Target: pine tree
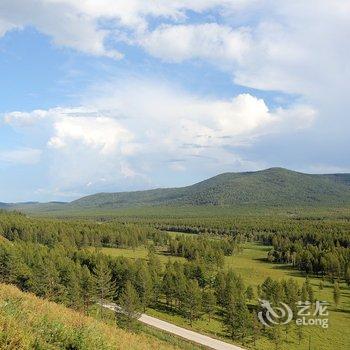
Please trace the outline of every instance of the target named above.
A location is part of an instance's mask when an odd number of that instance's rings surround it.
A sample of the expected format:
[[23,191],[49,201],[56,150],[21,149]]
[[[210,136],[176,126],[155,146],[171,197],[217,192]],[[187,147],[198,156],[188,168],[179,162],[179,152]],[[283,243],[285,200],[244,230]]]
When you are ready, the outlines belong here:
[[187,278],[184,274],[183,269],[177,267],[176,272],[174,277],[175,279],[174,281],[176,286],[175,293],[174,295],[177,300],[177,305],[179,313],[183,313],[184,309],[183,306],[186,301],[187,296],[188,298],[187,289]]
[[224,324],[227,331],[233,340],[239,338],[243,341],[243,340],[252,330],[252,319],[248,309],[243,299],[239,299],[234,301],[232,299],[228,304],[225,314]]
[[153,294],[153,298],[152,302],[155,303],[157,302],[160,296],[162,284],[162,266],[161,262],[159,258],[154,252],[154,245],[153,248],[149,250],[148,257],[148,269],[150,273],[152,281],[153,291],[152,296]]
[[333,292],[333,296],[334,302],[336,306],[337,309],[340,302],[341,293],[340,289],[339,284],[340,283],[336,282],[334,284]]
[[273,297],[274,282],[271,277],[267,277],[264,281],[260,287],[260,298],[265,300],[272,301]]
[[82,300],[82,291],[76,270],[78,270],[78,266],[71,264],[65,272],[65,276],[66,282],[65,280],[66,298],[66,304],[70,307],[76,309],[80,309],[82,305],[83,301]]
[[118,301],[118,303],[121,309],[116,314],[117,321],[120,326],[130,329],[135,329],[136,325],[136,320],[141,316],[142,305],[136,290],[130,281],[127,281],[125,288]]
[[208,316],[208,322],[212,321],[211,320],[211,318],[215,311],[216,305],[216,299],[214,291],[211,289],[207,288],[203,290],[203,294],[202,301],[203,308],[205,312]]
[[225,304],[226,286],[225,275],[223,271],[219,271],[215,279],[215,287],[217,302],[220,306],[224,306]]
[[100,304],[101,318],[105,317],[103,311],[104,309],[103,304],[107,301],[112,301],[115,296],[116,292],[116,288],[115,284],[112,279],[111,271],[106,262],[101,258],[96,265],[94,269],[95,282],[96,290],[96,294],[99,304]]
[[313,288],[308,278],[307,279],[305,283],[306,283],[307,294],[308,296],[308,302],[309,300],[312,304],[314,301],[314,293]]
[[298,314],[297,313],[297,309],[296,302],[300,300],[299,293],[299,288],[298,284],[294,279],[290,278],[286,281],[282,282],[284,290],[285,298],[284,302],[288,304],[291,308],[293,312],[294,315]]
[[308,292],[306,283],[303,283],[300,295],[301,299],[301,301],[305,302],[306,300],[307,302],[308,296]]
[[84,266],[82,269],[80,282],[81,284],[81,289],[82,297],[84,312],[87,313],[90,307],[94,302],[96,297],[96,286],[94,277],[92,275],[89,270],[87,266]]
[[186,291],[186,297],[183,305],[188,319],[189,320],[191,325],[192,325],[193,321],[199,318],[201,313],[202,307],[201,309],[202,303],[202,297],[201,290],[198,284],[198,280],[189,280],[187,284]]
[[143,260],[137,260],[136,265],[135,283],[135,287],[138,293],[144,311],[146,311],[147,305],[148,307],[153,298],[153,290],[152,279],[149,271],[146,264]]
[[60,283],[60,278],[59,273],[54,264],[52,258],[47,258],[35,268],[31,282],[32,287],[34,292],[38,295],[53,301],[60,301],[63,294],[63,287]]
[[172,306],[172,302],[174,298],[176,289],[176,287],[174,279],[175,274],[172,263],[171,264],[170,259],[166,265],[165,270],[165,271],[162,282],[162,288],[166,298],[166,304]]

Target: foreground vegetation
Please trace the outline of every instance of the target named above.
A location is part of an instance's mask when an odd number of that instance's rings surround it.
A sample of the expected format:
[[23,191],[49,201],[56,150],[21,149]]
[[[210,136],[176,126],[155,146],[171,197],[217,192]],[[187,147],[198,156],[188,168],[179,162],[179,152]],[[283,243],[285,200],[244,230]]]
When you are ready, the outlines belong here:
[[[88,314],[95,303],[102,300],[115,301],[130,311],[131,318],[118,317],[118,324],[124,328],[135,329],[132,315],[136,315],[145,310],[159,317],[254,349],[308,349],[310,340],[314,349],[346,348],[350,344],[343,331],[349,326],[349,300],[348,275],[350,258],[349,251],[349,217],[346,209],[323,213],[307,212],[297,215],[293,212],[277,212],[274,216],[245,214],[213,216],[202,216],[189,210],[184,216],[160,209],[157,215],[130,214],[112,219],[101,216],[98,222],[79,220],[30,219],[20,214],[0,213],[0,232],[4,239],[0,243],[0,256],[1,278],[3,282],[15,284],[24,290],[84,312]],[[293,306],[298,300],[307,301],[325,300],[331,303],[330,329],[311,327],[281,327],[263,328],[255,316],[260,309],[258,298],[270,300],[276,307],[281,301]],[[100,317],[104,318],[106,314],[100,309]]]
[[31,294],[25,293],[10,285],[0,284],[0,349],[23,350],[41,349],[46,350],[62,349],[89,350],[109,350],[120,349],[124,350],[173,349],[181,348],[174,345],[170,345],[153,337],[140,334],[134,334],[84,315],[60,305],[40,299]]

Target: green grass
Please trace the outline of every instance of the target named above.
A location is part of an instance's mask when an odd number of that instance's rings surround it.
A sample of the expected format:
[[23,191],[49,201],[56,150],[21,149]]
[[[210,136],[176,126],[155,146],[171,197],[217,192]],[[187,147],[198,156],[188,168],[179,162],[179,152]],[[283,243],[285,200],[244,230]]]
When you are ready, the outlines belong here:
[[[331,283],[326,281],[323,291],[318,289],[320,278],[311,278],[310,281],[313,287],[316,299],[330,302],[329,313],[329,323],[330,325],[328,329],[323,329],[319,327],[311,327],[305,331],[306,337],[299,347],[295,334],[290,338],[294,342],[284,344],[280,349],[308,349],[308,335],[311,334],[311,349],[350,349],[350,340],[345,331],[350,329],[350,289],[344,284],[341,285],[342,291],[341,302],[339,306],[339,312],[335,309],[333,301],[333,288]],[[269,247],[253,244],[248,244],[241,255],[229,257],[226,258],[226,266],[232,267],[236,272],[242,276],[246,284],[250,284],[255,287],[260,284],[269,276],[274,279],[284,279],[292,277],[296,279],[300,285],[305,281],[305,277],[297,271],[285,265],[274,264],[270,263],[265,260]],[[272,344],[266,341],[260,341],[258,344],[258,349],[271,349]]]
[[[295,330],[293,330],[289,333],[287,341],[280,345],[279,349],[284,350],[309,349],[309,333],[311,336],[311,349],[315,350],[350,349],[350,340],[345,331],[350,329],[350,293],[349,288],[342,284],[342,295],[339,310],[335,310],[333,303],[332,290],[332,284],[326,281],[324,288],[321,292],[318,287],[319,283],[319,279],[311,277],[310,281],[313,286],[316,299],[330,302],[329,313],[329,329],[324,329],[315,326],[311,327],[304,327],[304,338],[299,346]],[[266,261],[266,257],[269,247],[259,245],[254,243],[246,244],[244,251],[239,255],[226,257],[226,268],[233,268],[235,272],[241,275],[246,285],[251,284],[254,288],[256,295],[256,286],[260,284],[269,276],[274,279],[284,279],[292,277],[296,279],[300,285],[305,281],[305,277],[295,270],[285,265],[273,264]],[[151,315],[171,322],[181,326],[222,338],[226,341],[230,341],[225,336],[220,320],[216,317],[209,323],[205,317],[195,322],[190,326],[186,319],[179,315],[170,313],[164,310],[149,309],[147,313]],[[133,258],[147,258],[147,250],[144,248],[139,248],[135,250],[129,249],[101,248],[104,253],[114,256],[123,256]],[[263,350],[269,350],[274,348],[274,344],[264,336],[258,340],[256,349]],[[160,254],[162,261],[166,262],[168,257]],[[248,348],[254,348],[251,343],[243,345]]]
[[87,350],[138,350],[160,349],[167,350],[182,349],[187,350],[198,349],[175,339],[166,339],[163,335],[153,332],[134,334],[120,328],[116,327],[115,323],[107,324],[61,305],[41,299],[31,294],[23,292],[13,286],[0,283],[0,349],[13,350],[31,350],[35,349],[56,350],[64,349]]
[[[103,253],[113,257],[121,256],[126,258],[137,259],[147,259],[148,253],[148,251],[146,247],[140,246],[142,247],[137,247],[136,249],[128,248],[114,248],[110,247],[96,248]],[[185,261],[185,259],[181,257],[176,257],[168,255],[167,256],[165,251],[158,250],[157,255],[159,258],[161,262],[165,264],[169,259],[173,261],[174,260]],[[95,248],[89,248],[92,249],[97,249]]]

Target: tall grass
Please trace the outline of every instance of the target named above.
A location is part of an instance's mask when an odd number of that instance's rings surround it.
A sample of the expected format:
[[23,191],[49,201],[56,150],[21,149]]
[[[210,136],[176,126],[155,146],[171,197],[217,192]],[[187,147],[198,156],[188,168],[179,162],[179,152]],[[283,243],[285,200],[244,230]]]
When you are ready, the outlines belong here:
[[83,350],[110,350],[121,349],[125,350],[174,349],[181,348],[174,345],[169,345],[151,336],[142,334],[134,334],[96,320],[57,304],[40,299],[31,294],[23,293],[15,287],[10,285],[0,284],[0,349],[17,350],[52,350],[56,349]]

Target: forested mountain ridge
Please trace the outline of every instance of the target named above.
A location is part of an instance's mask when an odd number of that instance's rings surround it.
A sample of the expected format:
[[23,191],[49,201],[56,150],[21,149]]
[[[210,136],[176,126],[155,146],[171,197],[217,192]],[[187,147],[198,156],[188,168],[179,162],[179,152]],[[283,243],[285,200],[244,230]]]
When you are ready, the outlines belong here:
[[130,206],[151,205],[214,205],[218,206],[241,205],[245,204],[275,206],[286,205],[350,205],[350,174],[328,174],[324,175],[306,174],[280,168],[271,168],[263,171],[235,173],[224,173],[190,186],[178,188],[169,188],[130,192],[108,193],[100,193],[84,197],[70,203],[69,205],[91,208],[114,208]]

